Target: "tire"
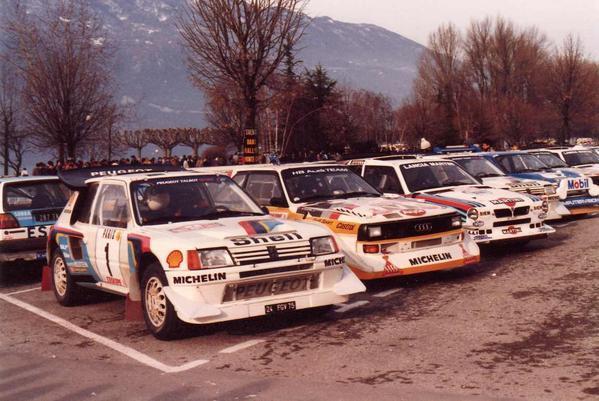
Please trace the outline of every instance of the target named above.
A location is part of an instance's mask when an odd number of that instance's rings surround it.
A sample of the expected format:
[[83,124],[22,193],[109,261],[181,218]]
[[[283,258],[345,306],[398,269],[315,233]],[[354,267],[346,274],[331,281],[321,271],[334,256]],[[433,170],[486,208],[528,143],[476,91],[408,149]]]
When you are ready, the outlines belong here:
[[142,279],[142,306],[145,323],[149,331],[159,340],[169,340],[177,338],[181,336],[184,326],[183,322],[179,319],[173,306],[164,293],[163,289],[168,283],[162,268],[159,263],[153,263],[144,271]]
[[52,276],[51,274],[52,288],[56,299],[62,306],[74,306],[80,304],[82,300],[84,290],[75,283],[68,269],[62,253],[58,250],[53,253],[51,264]]

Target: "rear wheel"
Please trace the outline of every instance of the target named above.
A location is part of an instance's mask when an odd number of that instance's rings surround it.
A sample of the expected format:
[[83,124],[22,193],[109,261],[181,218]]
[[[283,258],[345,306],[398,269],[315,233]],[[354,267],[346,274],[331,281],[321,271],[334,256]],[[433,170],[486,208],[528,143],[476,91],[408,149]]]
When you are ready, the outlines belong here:
[[164,289],[167,285],[167,281],[161,266],[155,262],[147,268],[142,277],[142,303],[144,315],[144,319],[149,330],[155,337],[161,340],[168,340],[176,338],[181,335],[182,330],[184,326],[182,321],[177,316],[173,306],[166,296]]
[[52,287],[56,298],[59,303],[64,306],[71,306],[79,304],[82,298],[83,289],[75,283],[68,269],[63,256],[60,251],[55,251],[51,260],[52,276]]

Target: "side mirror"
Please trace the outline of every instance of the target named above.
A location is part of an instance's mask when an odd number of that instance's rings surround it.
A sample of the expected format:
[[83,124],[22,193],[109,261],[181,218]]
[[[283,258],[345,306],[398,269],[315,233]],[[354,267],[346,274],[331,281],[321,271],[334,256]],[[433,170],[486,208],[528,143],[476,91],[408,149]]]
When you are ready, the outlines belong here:
[[260,208],[262,211],[263,212],[268,215],[269,213],[270,215],[270,212],[268,208],[269,207],[263,206],[260,207]]
[[270,201],[270,206],[277,207],[287,208],[289,207],[288,203],[284,198],[280,197],[272,197]]

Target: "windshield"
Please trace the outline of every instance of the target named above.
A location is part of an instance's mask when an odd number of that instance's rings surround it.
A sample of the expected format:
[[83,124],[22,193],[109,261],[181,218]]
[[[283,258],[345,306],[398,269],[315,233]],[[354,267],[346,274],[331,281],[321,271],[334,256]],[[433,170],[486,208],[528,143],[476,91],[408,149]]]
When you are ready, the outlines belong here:
[[564,159],[569,166],[576,166],[588,164],[599,164],[599,156],[591,151],[573,151],[571,152],[563,152]]
[[502,176],[506,175],[502,171],[491,162],[483,157],[460,157],[450,159],[458,164],[471,175],[481,178]]
[[153,225],[187,221],[210,220],[227,217],[260,215],[264,214],[251,198],[246,194],[228,177],[218,176],[191,176],[187,177],[162,178],[143,181],[133,183],[131,188],[135,207],[137,220],[140,225]]
[[531,153],[536,157],[540,160],[540,161],[546,165],[551,168],[559,168],[568,167],[568,165],[561,159],[556,155],[552,153],[546,152],[548,153]]
[[11,211],[28,210],[52,208],[64,208],[70,195],[70,191],[59,181],[50,181],[30,182],[13,183],[9,183],[4,186],[3,206],[5,211]]
[[410,192],[418,192],[424,190],[443,187],[465,185],[480,185],[477,181],[456,164],[450,161],[435,161],[433,162],[423,162],[401,165],[400,169]]
[[320,200],[366,196],[378,197],[382,195],[362,178],[354,173],[346,167],[311,167],[285,170],[282,174],[284,183],[291,201],[295,203]]
[[549,168],[549,166],[545,164],[538,158],[531,154],[509,154],[507,155],[499,155],[495,158],[504,169],[509,173],[513,173],[536,172],[545,170]]

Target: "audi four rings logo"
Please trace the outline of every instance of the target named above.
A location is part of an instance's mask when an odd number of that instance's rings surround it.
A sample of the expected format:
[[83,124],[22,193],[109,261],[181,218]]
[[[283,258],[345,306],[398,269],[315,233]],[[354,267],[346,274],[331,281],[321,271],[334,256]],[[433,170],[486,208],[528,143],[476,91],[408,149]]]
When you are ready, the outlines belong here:
[[432,230],[432,224],[430,223],[419,223],[414,226],[415,230],[416,231],[420,233],[427,232]]

